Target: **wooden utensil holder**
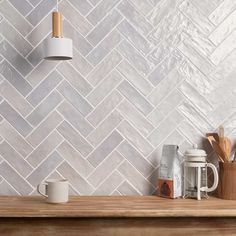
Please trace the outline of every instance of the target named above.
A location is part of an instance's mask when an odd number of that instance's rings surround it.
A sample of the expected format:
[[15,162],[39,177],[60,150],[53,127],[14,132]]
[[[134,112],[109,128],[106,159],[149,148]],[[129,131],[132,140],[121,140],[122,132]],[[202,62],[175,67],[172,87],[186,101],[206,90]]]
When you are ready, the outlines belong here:
[[223,199],[232,200],[236,200],[236,162],[226,163],[220,162],[219,165],[219,178],[218,193],[218,197]]

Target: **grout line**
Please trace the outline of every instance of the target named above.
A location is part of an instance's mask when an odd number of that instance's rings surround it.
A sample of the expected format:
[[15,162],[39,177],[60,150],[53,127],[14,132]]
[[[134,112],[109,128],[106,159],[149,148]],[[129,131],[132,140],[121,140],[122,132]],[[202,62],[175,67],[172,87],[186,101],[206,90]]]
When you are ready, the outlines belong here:
[[44,0],[40,0],[35,6],[32,4],[30,4],[34,7],[33,8],[31,11],[30,10],[26,16],[25,14],[25,19],[38,5]]
[[[34,128],[31,123],[29,123],[21,113],[13,106],[11,102],[9,102],[9,100],[4,97],[3,98],[3,99],[0,103],[3,103],[4,101],[8,103],[15,112],[32,128],[33,131]],[[3,115],[2,117],[10,124],[10,123]],[[24,137],[24,140],[28,135],[28,134],[25,136],[24,136],[21,134],[22,137]],[[13,125],[11,126],[16,130],[17,130]]]
[[[51,155],[54,153],[52,152],[56,152],[54,151],[58,152],[57,149],[65,140],[64,139],[56,145],[54,149],[51,150],[51,152],[49,152],[47,156],[40,161],[36,166],[33,166],[33,170],[25,177],[27,179],[35,170],[36,169]],[[30,155],[38,148],[36,148],[31,154],[27,156],[27,160],[30,156]],[[49,133],[51,134],[54,132]]]
[[[116,127],[114,128],[109,132],[108,133],[99,143],[94,146],[95,145],[91,144],[94,148],[96,148],[100,146],[112,133],[112,132],[117,131],[116,128]],[[119,112],[116,110],[116,108],[105,117],[107,118],[103,118],[105,119],[95,128],[94,129],[87,137],[88,139],[89,137],[92,133],[97,132],[97,130],[104,121],[115,111]],[[124,119],[125,118],[121,115],[123,119],[116,125],[119,125]],[[89,139],[88,141],[90,142]]]
[[49,139],[48,138],[54,131],[58,133],[62,138],[63,139],[65,138],[57,131],[57,127],[61,125],[63,121],[62,119],[61,123],[60,121],[57,126],[44,138],[43,139],[39,144],[34,147],[31,145],[33,150],[25,157],[25,159],[29,159],[27,158],[37,149],[38,149],[41,144],[45,141],[47,140],[45,139]]
[[32,51],[31,49],[25,57],[24,57],[35,69],[40,63],[41,65],[41,63],[44,59],[45,58],[41,58],[39,62],[35,65],[32,64],[28,58],[31,54],[32,53],[38,48],[36,47],[39,47],[43,42],[51,33],[51,31],[47,33],[43,36],[43,38],[35,45],[31,45],[33,46]]
[[[154,152],[156,148],[154,148],[154,149],[151,153],[146,156],[145,157],[143,153],[142,155],[142,153],[139,149],[135,148],[135,145],[124,136],[123,135],[120,131],[117,130],[117,127],[116,130],[124,139],[117,147],[116,149],[117,149],[116,151],[126,159],[126,157],[118,150],[122,143],[126,141],[139,155],[153,167],[155,168],[155,167],[148,159],[148,158],[151,154],[152,153]],[[141,172],[140,173],[143,175]],[[146,178],[145,175],[144,177]]]
[[[88,41],[86,37],[81,34],[75,27],[75,26],[71,24],[69,20],[66,18],[63,20],[68,23],[74,31],[80,35],[82,39],[83,38],[86,42],[87,43],[92,47],[90,48],[93,48],[93,45]],[[88,54],[87,52],[86,56]]]
[[[92,7],[91,10],[87,12],[84,16],[86,19],[87,17],[99,4],[104,0],[100,0],[94,5],[92,4],[90,0],[87,1],[91,4]],[[92,24],[91,22],[90,24]]]
[[[136,30],[136,26],[131,22],[133,21],[131,21],[122,13],[123,12],[118,9],[116,9],[118,12],[123,18],[122,20],[126,19],[128,23],[132,25],[132,28],[133,26]],[[142,37],[146,38],[146,35],[145,35],[141,32],[138,33],[142,35],[140,36],[144,36]],[[152,24],[148,21],[147,21],[152,27],[153,28],[154,28]],[[147,34],[148,35],[152,30]],[[144,17],[145,19],[146,21],[146,17]],[[135,10],[137,11],[136,8]]]
[[[64,163],[65,162],[80,176],[83,180],[84,178],[84,181],[86,181],[88,185],[92,187],[93,190],[94,188],[87,179],[88,178],[83,176],[78,172],[79,171],[75,169],[68,161],[64,159]],[[63,164],[62,162],[61,164]]]
[[4,180],[11,188],[13,188],[14,191],[20,196],[21,196],[21,193],[16,190],[15,187],[12,186],[7,180],[7,179],[1,176],[2,178],[1,185]]
[[[9,0],[8,2],[16,11],[17,12],[18,12],[23,19],[33,27],[34,26],[30,23],[32,22],[29,22],[26,18],[30,12],[34,10],[34,6],[25,16],[12,4],[11,3]],[[31,3],[30,5],[32,5]]]
[[[63,81],[63,80],[59,82],[56,87],[53,87],[55,88],[51,90],[40,102],[41,103],[39,103],[35,106],[33,106],[33,110],[25,117],[26,119],[27,120],[30,115],[34,112],[35,112],[35,111],[39,106],[43,104],[45,100],[49,98],[49,97],[52,93],[57,92],[57,89],[56,89]],[[52,114],[52,111],[47,115],[46,114],[46,118],[51,112]],[[37,125],[34,127],[38,127],[38,125]],[[61,103],[60,101],[59,103]],[[57,108],[57,105],[56,106]]]
[[[118,189],[124,182],[125,184],[125,180],[126,181],[122,175],[121,174],[122,179],[123,179],[119,185],[118,183],[118,186],[108,195],[111,196],[115,193],[113,192],[117,192],[121,195],[122,195],[118,190]],[[116,171],[118,174],[120,173],[116,170],[114,172]]]
[[[182,122],[177,126],[176,130],[191,144],[192,144],[196,143],[194,141],[189,138],[191,137],[189,137],[184,133],[180,127]],[[195,129],[196,127],[191,124]]]
[[[26,104],[30,106],[31,110],[35,109],[34,108],[25,98],[10,82],[8,80],[4,79],[2,83],[1,82],[0,87],[4,82],[8,84],[8,86],[10,86],[23,100],[24,98],[24,102],[28,103]],[[13,109],[17,111],[24,119],[25,121],[25,118],[29,113],[26,115],[25,116],[22,114],[21,113],[18,109],[19,108],[15,108],[15,106],[13,106],[11,102],[4,96],[3,99],[2,103],[5,100],[11,105]],[[29,124],[33,129],[33,126],[27,121],[25,122],[29,123]]]
[[[18,155],[32,167],[33,170],[35,168],[28,162],[26,157],[24,157],[16,150],[14,146],[12,146],[5,138],[2,143],[5,142],[15,151]],[[6,160],[2,155],[1,155],[4,160]]]
[[[152,107],[151,111],[150,111],[146,114],[145,114],[130,101],[145,117],[148,117],[151,113],[154,109],[155,111],[155,106],[152,105],[146,97],[147,96],[145,96],[137,89],[135,87],[130,81],[126,80],[126,81],[135,91],[135,92],[139,93],[137,94],[141,96],[139,97],[143,97],[141,98],[143,99]],[[124,93],[120,92],[127,100],[130,98],[126,98],[128,97],[122,94]]]
[[[93,28],[89,31],[88,32],[88,33],[83,37],[87,39],[90,34],[95,30],[96,30],[99,25],[105,20],[108,15],[107,13],[97,24],[93,26]],[[123,18],[121,19],[116,23],[112,29],[112,30],[116,28],[120,23],[123,19]],[[119,13],[116,8],[114,11],[115,6],[111,11],[113,13],[115,11],[117,11]],[[95,45],[91,43],[93,46],[96,46],[98,43]]]
[[102,102],[108,97],[106,97],[98,104],[95,109],[91,111],[86,117],[84,117],[92,126],[93,127],[96,129],[99,125],[100,126],[101,123],[109,116],[124,99],[124,97],[120,92],[115,89],[117,88],[114,88],[110,94],[114,92],[115,91],[122,96],[121,101],[118,102],[114,108],[110,111],[108,113],[97,125],[93,126],[93,123],[92,125],[88,119],[87,120],[88,116],[90,116],[95,110],[96,109],[98,109],[96,108],[102,104]]
[[27,2],[32,6],[33,9],[34,7],[34,5],[28,0],[24,0]]
[[137,88],[135,84],[128,79],[127,78],[126,74],[123,74],[118,68],[117,70],[120,75],[128,82],[138,91],[139,91],[141,95],[147,99],[148,99],[148,95],[152,93],[151,92],[156,88],[154,86],[150,81],[140,74],[134,66],[133,67],[125,57],[116,67],[117,68],[121,63],[125,63],[129,65],[148,85],[149,83],[149,86],[153,88],[151,90],[148,94],[144,94],[142,91],[141,92],[139,88]]
[[[14,69],[16,70],[19,75],[20,73],[20,75],[22,78],[23,79],[30,85],[32,86],[30,87],[34,87],[29,83],[30,82],[25,79],[29,74],[32,74],[30,73],[34,70],[34,67],[31,71],[31,72],[30,72],[25,76],[16,68],[15,67],[10,61],[7,61],[9,60],[5,57],[4,56],[2,61],[4,61],[4,60],[8,62],[8,64],[10,64],[13,68]],[[2,43],[5,39],[7,41],[3,36],[3,40],[1,41]],[[10,45],[12,46],[11,43]],[[16,51],[18,52],[17,49]],[[20,55],[22,56],[21,53]]]
[[[83,58],[86,62],[87,63],[92,67],[92,71],[94,67],[88,60],[87,60],[85,56],[80,53],[77,48],[73,47],[73,50],[77,51],[75,52],[79,54],[79,56]],[[85,77],[89,74],[85,75],[82,75],[81,71],[80,74],[84,77]],[[72,64],[74,66],[72,62],[69,61],[68,63]]]
[[[103,184],[114,174],[115,171],[116,173],[116,169],[114,170],[108,174],[109,175],[105,177],[98,185],[97,187],[96,185],[96,189],[91,193],[91,195],[95,195],[94,194],[102,185]],[[124,179],[122,175],[122,179],[123,179],[121,182],[118,186],[123,182],[124,182]],[[115,188],[112,192],[116,190]],[[112,193],[108,194],[109,195]]]
[[[61,76],[65,79],[63,80],[62,80],[60,84],[64,82],[64,81],[68,83],[83,99],[93,108],[95,107],[89,102],[91,101],[87,100],[86,96],[82,95],[77,89],[77,88],[74,87],[72,83],[68,80],[67,80],[65,76],[58,71],[57,72],[61,74]],[[67,100],[65,96],[56,88],[56,91],[66,100]],[[80,112],[83,117],[86,117],[75,107],[74,106],[71,102],[68,101],[76,110]],[[59,86],[58,84],[57,88]],[[86,115],[87,116],[89,113]]]
[[[23,136],[8,122],[4,117],[4,121],[10,125],[10,126],[13,130],[13,131],[17,133],[18,136],[19,134],[20,138],[21,138],[25,141],[23,142],[26,142],[28,146],[29,145],[33,150],[33,146],[25,139],[27,138]],[[4,136],[4,140],[7,140],[5,138]],[[3,123],[2,121],[1,123]]]
[[[116,148],[112,150],[99,164],[95,167],[88,161],[88,162],[94,169],[87,177],[87,179],[91,177],[97,170],[98,168],[102,166],[104,162],[106,162],[110,157],[111,156],[112,156],[114,152],[118,152],[116,150]],[[124,160],[122,160],[118,165],[118,167],[122,164]]]
[[[124,158],[124,160],[130,164],[144,179],[148,181],[144,175],[129,161],[126,157],[126,156],[122,154],[119,150],[115,150]],[[119,146],[124,142],[126,141],[133,147],[130,143],[131,142],[129,142],[126,140],[122,142]],[[146,160],[148,159],[143,158]]]
[[[151,62],[143,55],[141,53],[138,49],[135,49],[137,48],[133,46],[129,41],[125,39],[126,40],[121,41],[121,43],[125,42],[129,44],[127,45],[130,45],[132,49],[132,54],[133,52],[143,59],[146,63],[147,65],[148,63],[148,67],[151,68],[152,63],[153,64],[155,68],[156,65],[152,62]],[[118,52],[132,65],[130,61],[127,57],[123,55],[125,53],[121,52],[123,51],[118,49]],[[150,68],[149,71],[146,73],[147,72],[142,72],[146,74],[145,76],[142,77],[148,77],[150,75],[152,70]]]
[[[91,144],[89,140],[86,139],[88,136],[89,135],[85,136],[70,122],[67,118],[66,120],[66,118],[60,111],[56,109],[57,112],[63,117],[63,121],[65,121],[78,133],[81,137],[81,138],[85,139],[84,140],[85,141],[89,144],[94,148],[93,144]],[[92,130],[90,133],[93,132]],[[58,132],[60,133],[59,130]],[[82,153],[81,155],[83,156]]]
[[148,46],[153,46],[153,49],[150,49],[148,53],[144,53],[146,52],[142,51],[142,49],[138,49],[133,41],[129,39],[129,37],[124,33],[120,30],[117,28],[126,20],[122,20],[124,21],[120,22],[116,29],[125,39],[127,41],[138,51],[141,51],[141,55],[146,59],[148,60],[147,57],[156,49],[156,45],[150,41],[139,32],[131,25],[131,26],[136,33],[142,38],[143,38],[144,41],[146,41],[146,43],[151,44]]
[[[89,81],[81,74],[79,70],[77,70],[75,66],[71,63],[66,63],[70,66],[80,75],[83,80],[91,86],[91,90],[93,90],[94,86],[89,82],[91,81]],[[61,72],[60,68],[57,68],[61,65],[60,64],[56,66],[56,71],[67,81],[71,84],[69,80],[68,80],[66,75],[63,74],[63,72]],[[78,93],[80,93],[75,86],[72,87],[78,91]],[[88,96],[86,95],[88,94],[84,95],[82,96],[84,97]]]
[[[71,125],[73,129],[74,128],[76,132],[78,132],[77,129],[76,129],[68,122],[67,121],[68,120],[64,120],[61,122],[60,123],[54,130],[56,129],[61,136],[65,139],[64,140],[70,144],[85,160],[86,158],[92,151],[91,152],[87,154],[87,156],[84,156],[81,152],[81,151],[77,149],[74,145],[75,144],[72,144],[70,140],[66,139],[65,138],[58,130],[57,129],[59,129],[58,128],[62,123],[66,121],[68,123],[69,123],[70,127]],[[81,135],[84,140],[89,144],[90,144],[85,138]],[[93,147],[92,144],[91,147]]]
[[[33,130],[24,138],[27,139],[28,139],[30,135],[34,132],[35,132],[36,129],[49,117],[52,113],[56,111],[57,113],[57,110],[56,110],[58,106],[60,106],[64,101],[64,99],[61,99],[63,100],[59,102],[54,108],[54,109],[47,114],[34,128],[33,126]],[[31,115],[33,111],[34,113],[34,109],[31,113]],[[54,88],[53,92],[55,90]]]
[[[35,66],[28,60],[27,56],[28,54],[24,56],[21,52],[19,52],[17,48],[13,45],[12,45],[10,41],[9,41],[3,36],[5,41],[9,44],[10,44],[11,47],[15,50],[16,50],[17,53],[21,55],[19,56],[23,56],[21,57],[32,66],[32,69],[29,73],[33,70],[34,70]],[[21,75],[24,77],[26,77],[28,74],[25,76]],[[32,51],[34,48],[31,50]],[[4,58],[5,60],[5,57]]]
[[[82,195],[73,185],[69,183],[70,188],[78,195]],[[62,176],[60,172],[56,171],[57,173],[65,179],[67,179],[63,176]]]
[[[87,78],[91,76],[91,74],[95,72],[104,62],[106,60],[108,60],[106,59],[114,53],[117,53],[118,54],[122,57],[120,53],[116,50],[116,48],[114,49],[105,56],[98,64],[94,67],[93,68],[86,76],[85,78],[87,79]],[[107,73],[106,76],[108,75]]]
[[[107,12],[104,16],[104,17],[99,20],[96,25],[92,25],[94,24],[88,20],[88,17],[91,13],[92,12],[96,9],[97,9],[97,8],[100,4],[101,2],[102,4],[103,0],[100,0],[91,10],[84,15],[84,19],[85,18],[89,21],[92,26],[96,27],[99,23],[103,21],[109,13]],[[109,11],[109,12],[113,12],[120,3],[122,0],[118,1]]]
[[107,80],[108,79],[110,75],[116,71],[120,74],[123,79],[113,88],[113,90],[108,93],[100,102],[95,105],[97,108],[98,104],[102,104],[100,103],[105,100],[105,98],[109,96],[109,94],[111,94],[114,90],[114,89],[118,87],[124,79],[124,77],[119,72],[117,69],[117,67],[121,64],[123,60],[121,60],[110,72],[106,74],[106,75],[102,80],[98,82],[98,84],[94,87],[93,88],[85,97],[88,99],[89,96],[96,91],[97,88],[105,82],[105,80]]
[[[121,36],[120,32],[118,32],[119,31],[115,28],[114,28],[110,31],[109,32],[109,33],[105,35],[105,37],[101,40],[95,45],[94,45],[92,50],[86,54],[86,57],[85,57],[90,63],[92,65],[95,67],[100,63],[98,63],[95,65],[94,65],[89,61],[87,57],[91,55],[99,46],[101,46],[102,43],[116,31],[117,31],[119,35]],[[123,37],[121,37],[120,42],[119,42],[111,49],[109,50],[112,51],[115,49],[117,45],[119,45],[122,40]],[[108,53],[99,61],[103,60],[109,52]],[[106,51],[104,48],[103,51]]]
[[[74,9],[80,17],[84,19],[84,22],[85,20],[87,24],[91,26],[91,28],[94,28],[94,25],[92,24],[91,23],[85,16],[85,15],[80,12],[77,7],[74,6],[73,3],[72,4],[70,0],[63,0],[66,1],[70,6],[70,7]],[[80,32],[81,35],[85,38],[85,37],[87,34]],[[91,6],[93,6],[92,3]],[[77,26],[75,25],[74,25],[75,27]],[[88,33],[90,31],[89,29]],[[65,18],[67,19],[66,16]],[[88,0],[87,1],[88,3]],[[92,8],[93,10],[93,7]]]
[[[178,85],[179,85],[186,79],[182,79],[179,83],[178,82],[174,88],[173,86],[173,89],[168,91],[168,93],[166,93],[160,101],[156,104],[155,104],[150,101],[151,104],[153,104],[154,108],[150,113],[146,116],[149,121],[149,119],[150,115],[156,111],[156,109],[157,111],[159,107],[167,98],[168,97],[176,90],[180,93],[182,94],[182,92],[178,89]],[[161,83],[163,81],[162,79]]]
[[[16,30],[17,34],[18,32],[20,36],[28,43],[30,43],[28,44],[32,46],[32,48],[34,48],[34,44],[33,46],[28,40],[26,36],[28,35],[28,34],[24,36],[25,35],[21,35],[23,34],[13,25],[9,22],[7,18],[4,17],[1,22],[5,21],[4,20],[15,30]],[[2,36],[4,35],[2,34],[1,34]]]
[[[48,37],[52,32],[52,30],[49,30],[49,32],[46,32],[45,35],[43,35],[42,39],[37,43],[34,45],[32,45],[33,47],[33,50],[31,50],[27,55],[28,57],[29,55],[29,54],[33,52],[33,51],[34,50]],[[30,34],[27,35],[27,39],[29,36],[33,31],[34,30],[32,30]],[[36,29],[35,27],[34,29]]]
[[[51,71],[44,77],[44,79],[40,81],[37,85],[35,85],[31,91],[24,97],[26,101],[28,101],[28,97],[34,93],[39,87],[48,77],[50,75],[54,72],[56,71],[57,72],[55,69]],[[42,100],[35,106],[34,106],[29,102],[30,105],[35,109],[38,105],[42,103],[42,102],[49,94],[47,94],[43,99],[43,100]],[[50,92],[50,93],[57,88],[57,86],[63,81],[60,81]]]
[[[54,72],[52,71],[56,69],[56,68],[61,62],[54,63],[56,64],[53,66],[52,65],[52,69],[35,85],[31,84],[29,80],[28,81],[28,77],[30,77],[33,73],[34,71],[38,69],[38,68],[44,61],[45,60],[41,60],[41,61],[37,66],[33,68],[33,70],[24,77],[26,81],[30,84],[33,89],[44,80],[45,80],[46,77],[52,72]],[[31,91],[26,95],[27,97]]]
[[[124,174],[122,174],[118,169],[117,171],[120,175],[124,177],[126,183],[127,182],[130,186],[131,184],[131,188],[132,186],[142,197],[143,194],[129,181]],[[127,160],[124,160],[121,164],[125,163]]]
[[[34,187],[28,182],[27,177],[23,177],[15,168],[15,167],[10,164],[5,158],[4,161],[5,162],[19,175],[19,176],[32,187]],[[6,181],[5,177],[4,180]],[[12,184],[11,186],[13,187]]]
[[[199,113],[204,121],[213,128],[212,124],[211,126],[211,121],[207,119],[207,118],[206,114],[203,113],[198,106],[195,106],[191,100],[190,100],[188,96],[180,90],[179,89],[179,88],[176,89],[182,94],[186,101],[192,105],[193,105],[194,109]],[[192,124],[191,118],[190,120],[188,117],[187,118],[185,114],[181,112],[181,115],[182,113],[184,117],[191,121]],[[202,131],[197,127],[197,128],[202,134]],[[211,103],[210,105],[212,105]]]
[[[147,119],[140,111],[135,108],[135,107],[129,100],[125,99],[124,102],[127,102],[128,106],[130,106],[134,109],[135,109],[138,114],[141,118],[142,119],[146,121],[144,122],[149,124],[147,125],[150,125],[152,128],[153,130],[155,127],[150,120]],[[129,116],[130,115],[125,115],[125,112],[121,110],[120,110],[119,106],[117,110],[124,118],[125,119],[131,123],[132,123],[135,128],[138,129],[136,126],[138,125],[136,124],[135,124]],[[144,133],[143,135],[146,139],[148,135],[149,137],[150,131],[149,133],[145,135]],[[140,132],[141,134],[141,131]]]
[[[64,159],[54,168],[53,169],[45,178],[43,178],[41,182],[44,182],[52,173],[52,171],[55,171],[64,161]],[[33,187],[34,191],[30,192],[33,193],[35,191],[35,187],[28,182],[26,178],[25,180]],[[31,175],[33,173],[32,171]],[[30,175],[27,177],[28,178]]]

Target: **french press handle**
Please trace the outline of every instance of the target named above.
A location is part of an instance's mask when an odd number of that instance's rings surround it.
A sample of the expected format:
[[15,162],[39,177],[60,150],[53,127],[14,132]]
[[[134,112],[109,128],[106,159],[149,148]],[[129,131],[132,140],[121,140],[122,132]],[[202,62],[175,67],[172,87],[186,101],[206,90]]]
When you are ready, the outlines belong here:
[[214,182],[212,186],[210,187],[207,186],[206,188],[206,192],[211,192],[215,190],[217,188],[219,180],[217,169],[212,163],[207,163],[206,166],[212,169],[214,177]]

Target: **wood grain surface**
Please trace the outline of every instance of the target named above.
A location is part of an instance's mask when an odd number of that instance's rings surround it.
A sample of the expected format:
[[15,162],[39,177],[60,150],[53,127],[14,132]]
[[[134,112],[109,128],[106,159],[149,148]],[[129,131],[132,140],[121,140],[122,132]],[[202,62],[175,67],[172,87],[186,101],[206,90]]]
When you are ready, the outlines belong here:
[[0,235],[5,236],[82,236],[160,236],[184,236],[182,235],[191,236],[236,236],[236,229],[235,218],[179,218],[173,217],[171,218],[5,218],[0,220]]
[[69,203],[63,204],[50,204],[46,203],[44,198],[40,197],[0,197],[0,217],[236,217],[236,201],[224,200],[216,198],[204,199],[200,201],[192,199],[174,199],[176,200],[160,198],[155,196],[127,197],[129,196],[123,197],[118,196],[116,197],[97,197],[93,196],[89,197],[85,196],[83,197],[70,197]]

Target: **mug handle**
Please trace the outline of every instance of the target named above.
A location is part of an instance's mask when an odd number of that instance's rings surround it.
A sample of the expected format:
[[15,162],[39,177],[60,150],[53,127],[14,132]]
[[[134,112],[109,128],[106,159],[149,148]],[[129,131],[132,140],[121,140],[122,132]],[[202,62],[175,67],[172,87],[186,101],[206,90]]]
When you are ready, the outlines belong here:
[[37,192],[43,196],[46,197],[47,197],[49,196],[45,194],[40,191],[40,187],[43,185],[46,186],[49,184],[45,183],[39,183],[41,184],[37,185]]
[[209,188],[210,187],[206,187],[206,192],[211,192],[215,190],[217,188],[219,180],[217,169],[212,163],[207,163],[207,167],[211,168],[213,172],[214,177],[214,181],[213,185]]

